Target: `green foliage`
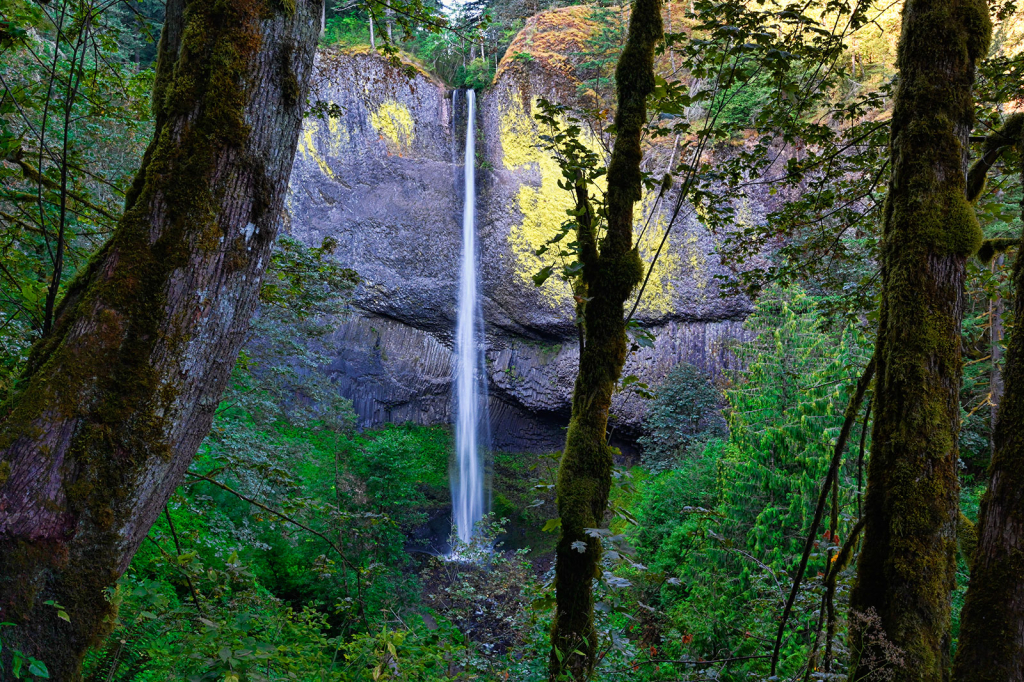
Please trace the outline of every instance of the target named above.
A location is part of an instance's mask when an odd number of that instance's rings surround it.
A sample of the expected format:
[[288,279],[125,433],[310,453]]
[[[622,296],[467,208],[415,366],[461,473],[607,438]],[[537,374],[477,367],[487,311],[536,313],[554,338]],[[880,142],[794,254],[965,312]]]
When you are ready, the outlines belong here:
[[347,47],[369,45],[368,19],[354,14],[348,14],[340,16],[332,16],[326,19],[324,33],[321,39],[323,44]]
[[[752,340],[733,349],[745,365],[721,394],[690,365],[679,365],[657,391],[645,419],[644,469],[615,470],[610,528],[588,528],[572,551],[603,547],[594,596],[600,680],[746,679],[766,674],[765,643],[771,638],[853,380],[870,353],[861,324],[874,319],[881,187],[886,181],[888,65],[819,69],[847,61],[851,35],[867,26],[863,6],[779,8],[729,0],[695,0],[683,32],[668,36],[665,58],[680,59],[681,69],[656,81],[646,140],[683,140],[670,173],[641,177],[669,208],[696,209],[737,277],[726,283],[760,296],[747,326]],[[421,559],[404,548],[409,533],[446,505],[451,437],[446,428],[390,425],[356,434],[354,414],[327,375],[323,339],[345,313],[357,275],[333,261],[333,240],[311,249],[282,236],[260,294],[262,305],[214,422],[187,479],[154,527],[110,601],[117,606],[116,629],[87,663],[86,680],[546,680],[553,587],[547,560],[562,520],[553,517],[554,458],[497,454],[495,512],[513,522],[504,535],[521,550],[491,553],[480,565]],[[115,8],[103,11],[86,31],[79,15],[61,29],[53,19],[75,3],[0,0],[0,76],[0,230],[4,236],[0,280],[0,390],[8,390],[41,330],[54,280],[59,291],[109,233],[148,130],[153,43],[145,39],[159,3],[146,0],[138,17]],[[328,4],[324,43],[348,46],[367,45],[370,12],[382,43],[390,20],[397,38],[382,49],[395,57],[399,43],[456,87],[487,88],[514,33],[539,6],[519,0],[468,3],[449,23],[432,3]],[[565,191],[587,190],[591,208],[571,208],[537,255],[549,258],[534,280],[540,287],[552,274],[571,283],[580,323],[589,297],[582,281],[581,241],[606,237],[605,160],[581,139],[588,125],[607,144],[606,111],[577,111],[541,100],[542,146],[561,163]],[[967,287],[961,453],[967,475],[980,475],[988,463],[991,332],[990,299],[1009,295],[1006,267],[971,262]],[[824,643],[818,634],[822,573],[855,521],[859,493],[856,436],[840,470],[838,534],[820,537],[783,651],[782,675],[793,678]],[[622,7],[593,6],[591,16],[600,26],[579,57],[580,89],[607,107],[623,37]],[[1020,181],[1009,163],[995,167],[975,207],[986,238],[1005,239],[1019,234]],[[981,66],[979,119],[997,128],[999,103],[1020,98],[1020,60],[999,55]],[[777,200],[763,219],[751,217],[746,206],[759,177]],[[14,678],[46,677],[44,663],[13,654]],[[965,486],[960,506],[974,518],[982,486]],[[60,226],[66,230],[65,265],[58,271],[52,243]],[[961,558],[954,604],[961,605],[968,571]],[[848,573],[839,574],[839,611],[848,601]],[[755,656],[711,669],[698,660]],[[839,34],[826,23],[839,17],[852,33]],[[634,323],[635,347],[653,343]],[[770,282],[801,283],[805,289],[766,288]],[[88,38],[96,49],[77,53],[71,47]],[[51,73],[36,77],[39,62],[55,64]],[[833,643],[843,658],[844,623]],[[482,542],[494,541],[501,527],[491,525]],[[526,64],[535,58],[521,51],[509,58]],[[43,110],[70,110],[68,122]],[[724,399],[729,429],[718,420]]]
[[[798,290],[766,292],[746,324],[754,338],[733,349],[747,364],[726,393],[730,431],[727,439],[696,440],[685,457],[674,459],[673,467],[639,481],[634,504],[637,526],[628,532],[647,571],[635,576],[635,597],[658,608],[653,622],[662,636],[663,658],[760,656],[773,634],[789,582],[788,573],[795,567],[852,386],[870,352],[862,335],[854,326],[841,331],[827,331],[818,300]],[[851,446],[841,470],[838,537],[845,537],[855,515],[857,449]],[[812,578],[798,594],[795,629],[814,632],[823,586]],[[794,673],[817,647],[805,638],[791,638],[783,648],[783,676]],[[730,666],[724,679],[735,679],[766,671],[767,659],[756,658]],[[837,543],[828,535],[811,558],[811,573],[826,570],[829,550],[835,551]],[[670,411],[659,416],[667,428],[673,425]],[[845,599],[847,587],[841,582],[839,597]],[[672,403],[661,395],[655,402]],[[690,420],[684,410],[679,422]]]
[[596,4],[592,7],[589,19],[599,26],[598,30],[587,39],[576,70],[583,76],[577,89],[582,93],[592,91],[596,96],[594,105],[612,106],[614,99],[614,72],[626,38],[626,24],[623,20],[623,6],[613,7]]
[[0,262],[0,353],[0,393],[6,393],[26,360],[29,345],[52,323],[54,310],[68,282],[107,237],[120,216],[124,196],[151,132],[150,94],[154,71],[141,61],[143,43],[156,35],[146,15],[153,8],[150,1],[136,14],[117,3],[58,1],[43,3],[6,0],[0,4],[0,85]]
[[5,654],[3,644],[3,628],[12,627],[16,624],[9,622],[0,622],[0,657],[0,675],[6,675],[4,664],[5,660],[10,660],[10,668],[9,673],[14,680],[22,680],[49,679],[50,675],[45,663],[16,649],[9,649]]
[[495,67],[493,62],[479,58],[470,61],[465,67],[459,67],[456,71],[453,83],[454,87],[463,87],[473,89],[482,89],[490,86],[495,74]]
[[666,376],[646,410],[643,423],[645,434],[637,441],[644,449],[644,464],[648,469],[656,471],[674,465],[694,444],[716,437],[724,436],[726,431],[724,420],[721,415],[722,397],[706,375],[693,365],[684,362],[679,364]]
[[448,484],[448,461],[453,448],[450,432],[442,427],[423,428],[410,425],[386,425],[382,429],[357,440],[357,445],[343,465],[365,484],[365,493],[379,505],[377,511],[386,512],[405,530],[424,521],[423,510],[431,499],[445,498]]
[[281,235],[272,256],[272,261],[260,289],[260,302],[264,305],[286,310],[298,320],[304,320],[311,316],[344,312],[345,299],[337,295],[360,283],[358,275],[353,270],[339,266],[331,257],[338,244],[333,237],[325,237],[320,247],[307,248],[299,241],[287,235]]
[[[758,333],[755,341],[740,353],[750,361],[742,381],[728,393],[732,448],[723,461],[724,508],[728,516],[745,530],[747,547],[765,563],[778,570],[788,570],[799,553],[803,528],[807,526],[841,426],[850,391],[871,353],[862,329],[852,325],[839,332],[825,332],[825,321],[814,299],[798,291],[790,295],[767,293],[758,301],[756,314],[746,324]],[[853,495],[850,462],[848,458],[841,491],[848,509]]]
[[734,83],[730,88],[723,93],[723,105],[719,114],[719,122],[727,126],[741,129],[753,126],[762,110],[770,101],[773,93],[771,81],[769,77],[763,74],[759,74],[746,81]]

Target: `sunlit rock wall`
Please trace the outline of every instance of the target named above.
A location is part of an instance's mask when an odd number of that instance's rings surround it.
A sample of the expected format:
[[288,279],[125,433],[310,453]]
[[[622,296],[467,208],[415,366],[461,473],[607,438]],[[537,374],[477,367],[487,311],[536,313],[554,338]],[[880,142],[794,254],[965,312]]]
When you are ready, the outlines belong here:
[[[460,243],[462,153],[465,128],[465,96],[457,95],[454,109],[451,91],[422,71],[410,78],[371,53],[324,51],[319,58],[314,96],[340,106],[341,118],[307,120],[295,162],[287,206],[286,229],[311,245],[330,235],[340,242],[335,256],[365,279],[356,294],[354,315],[341,321],[329,341],[333,374],[343,395],[352,399],[362,425],[403,421],[440,424],[451,420],[452,333],[455,325],[457,273]],[[564,220],[572,199],[557,186],[558,167],[538,146],[540,133],[533,118],[538,95],[567,102],[575,93],[564,72],[543,62],[504,64],[494,87],[479,95],[477,158],[480,252],[493,441],[498,448],[538,450],[561,447],[578,357],[571,293],[555,276],[538,289],[530,277],[545,264],[534,252]],[[713,238],[685,208],[668,239],[636,316],[658,336],[654,348],[643,348],[630,356],[625,370],[655,386],[677,362],[689,360],[715,375],[735,362],[728,345],[743,334],[742,321],[750,309],[746,299],[722,296],[714,276],[720,271]],[[648,261],[664,236],[669,215],[652,194],[640,205],[647,225],[639,245]],[[616,444],[627,447],[637,433],[645,402],[625,395],[616,397]],[[669,165],[671,149],[656,149],[648,156],[653,168]],[[763,212],[754,201],[747,211],[756,220]]]

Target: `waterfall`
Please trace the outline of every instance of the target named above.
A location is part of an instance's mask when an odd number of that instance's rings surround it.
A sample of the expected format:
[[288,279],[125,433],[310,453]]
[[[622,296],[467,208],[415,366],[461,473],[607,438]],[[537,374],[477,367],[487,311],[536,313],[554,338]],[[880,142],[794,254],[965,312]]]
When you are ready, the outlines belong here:
[[455,426],[456,446],[455,466],[451,473],[454,529],[462,543],[469,543],[475,525],[485,514],[486,479],[484,461],[488,423],[486,375],[484,365],[483,323],[478,294],[478,273],[476,249],[475,134],[475,91],[468,88],[466,135],[464,162],[464,202],[462,226],[462,250],[460,266],[457,320],[455,341],[456,365],[454,384],[456,422]]

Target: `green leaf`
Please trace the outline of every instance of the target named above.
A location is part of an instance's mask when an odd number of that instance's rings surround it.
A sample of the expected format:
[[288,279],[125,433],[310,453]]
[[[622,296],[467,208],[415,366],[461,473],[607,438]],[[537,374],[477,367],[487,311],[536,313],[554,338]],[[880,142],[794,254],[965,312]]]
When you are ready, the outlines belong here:
[[555,532],[561,529],[561,518],[555,518],[547,520],[542,529],[543,532]]
[[542,268],[539,272],[532,276],[533,281],[536,286],[541,286],[551,275],[554,267],[549,265]]
[[46,666],[43,662],[33,658],[30,658],[29,672],[34,675],[48,680],[50,676]]

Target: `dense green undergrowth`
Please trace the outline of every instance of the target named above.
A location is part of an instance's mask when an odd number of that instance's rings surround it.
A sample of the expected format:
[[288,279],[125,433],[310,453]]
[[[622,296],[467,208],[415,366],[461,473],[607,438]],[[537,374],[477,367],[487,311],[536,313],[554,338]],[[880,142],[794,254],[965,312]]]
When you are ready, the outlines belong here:
[[[391,424],[357,433],[346,401],[335,402],[329,420],[300,406],[271,411],[269,394],[255,399],[258,373],[252,364],[236,373],[234,402],[226,401],[184,485],[180,487],[110,598],[118,607],[117,621],[104,646],[89,656],[86,680],[544,680],[552,601],[551,555],[557,527],[551,490],[558,454],[495,453],[493,509],[480,543],[506,543],[477,564],[449,562],[410,549],[409,539],[449,505],[447,473],[452,441],[449,428]],[[597,680],[745,679],[766,674],[767,655],[851,388],[872,350],[856,325],[834,330],[826,325],[817,299],[796,289],[765,294],[747,325],[751,339],[733,348],[747,369],[714,380],[682,365],[652,400],[650,432],[662,434],[649,462],[617,468],[608,528],[593,531],[605,549],[596,605],[602,650]],[[863,480],[858,426],[842,464],[834,529],[821,532],[784,646],[780,672],[791,678],[823,665],[822,576],[856,521]],[[837,669],[851,654],[845,646],[845,605],[851,577],[847,568],[837,581],[838,621],[830,664]],[[978,490],[965,488],[965,511],[976,510]]]

